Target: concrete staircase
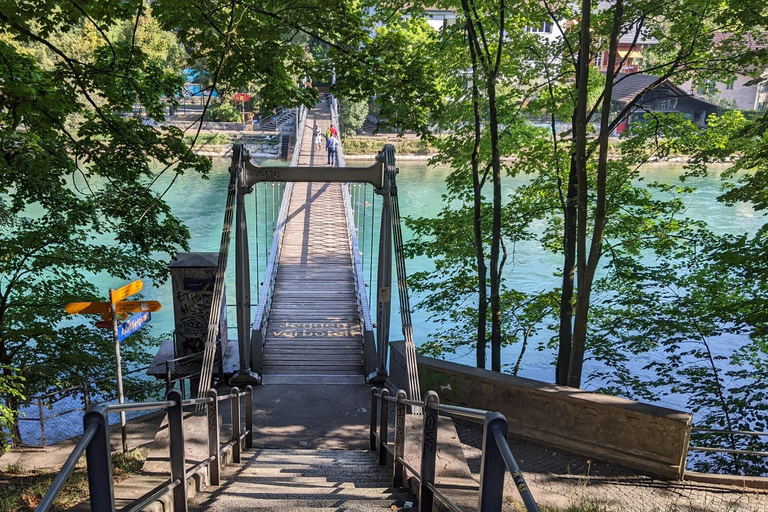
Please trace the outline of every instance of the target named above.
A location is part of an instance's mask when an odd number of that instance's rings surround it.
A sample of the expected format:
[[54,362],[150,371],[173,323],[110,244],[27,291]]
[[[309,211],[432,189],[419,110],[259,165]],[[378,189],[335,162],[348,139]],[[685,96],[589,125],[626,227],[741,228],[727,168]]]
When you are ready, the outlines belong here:
[[375,453],[358,450],[318,450],[262,449],[251,452],[244,452],[241,465],[230,465],[223,469],[222,486],[199,493],[190,505],[189,511],[270,511],[289,512],[309,510],[322,511],[409,511],[404,506],[409,501],[415,512],[416,500],[414,495],[404,490],[391,488],[392,481],[391,466],[377,466]]

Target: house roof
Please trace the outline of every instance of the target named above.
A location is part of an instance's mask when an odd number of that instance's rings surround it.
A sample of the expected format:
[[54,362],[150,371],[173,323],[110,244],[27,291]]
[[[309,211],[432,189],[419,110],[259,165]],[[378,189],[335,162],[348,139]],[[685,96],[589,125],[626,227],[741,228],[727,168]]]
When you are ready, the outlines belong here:
[[612,92],[612,101],[621,105],[625,105],[641,94],[646,94],[651,91],[664,92],[664,97],[675,98],[686,98],[696,103],[700,103],[702,108],[711,109],[718,109],[716,105],[695,97],[676,86],[669,79],[665,79],[654,86],[660,77],[639,73],[617,73]]
[[[644,90],[649,87],[660,78],[658,77],[644,74],[634,73],[631,74],[617,73],[612,92],[612,101],[623,104],[628,103]],[[681,89],[680,94],[685,94]]]

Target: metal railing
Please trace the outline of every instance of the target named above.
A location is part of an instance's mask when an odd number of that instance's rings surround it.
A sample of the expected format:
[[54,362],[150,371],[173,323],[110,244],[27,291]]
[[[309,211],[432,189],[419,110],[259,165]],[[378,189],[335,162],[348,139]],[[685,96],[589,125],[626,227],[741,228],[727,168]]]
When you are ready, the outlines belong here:
[[[419,481],[419,511],[432,512],[436,499],[454,512],[462,512],[461,508],[444,493],[435,483],[438,433],[439,414],[484,422],[484,428],[480,482],[477,510],[481,512],[502,511],[504,479],[508,470],[528,512],[538,512],[538,507],[527,485],[507,442],[508,427],[504,415],[497,412],[440,404],[438,394],[429,390],[423,401],[409,400],[404,390],[398,390],[395,396],[390,396],[388,388],[378,389],[374,387],[371,392],[370,431],[370,449],[378,452],[380,465],[385,465],[391,459],[393,467],[393,487],[406,487],[405,472],[406,468]],[[422,409],[421,467],[417,470],[405,460],[406,438],[405,434],[406,410],[408,406]],[[395,435],[393,444],[388,443],[389,403],[395,403]]]
[[[89,486],[90,510],[97,511],[115,510],[114,486],[110,445],[108,414],[112,412],[163,409],[167,410],[169,439],[170,478],[121,510],[128,512],[139,511],[171,491],[174,509],[178,512],[187,511],[187,479],[207,467],[211,485],[220,485],[221,459],[224,454],[231,452],[233,463],[239,463],[244,442],[246,450],[253,447],[253,430],[252,426],[253,410],[252,386],[248,386],[243,392],[234,386],[227,395],[219,396],[215,389],[208,390],[207,397],[183,400],[179,390],[173,389],[169,392],[165,401],[128,404],[100,405],[89,408],[83,419],[83,435],[55,478],[36,510],[40,512],[48,511],[74,471],[81,456],[85,453]],[[190,469],[186,469],[183,408],[192,405],[205,405],[207,409],[208,441],[208,457]],[[230,440],[222,445],[219,428],[219,401],[231,400],[230,414],[232,429]],[[240,409],[242,396],[245,396],[245,426],[243,430]]]
[[[261,348],[266,338],[266,330],[270,314],[279,263],[288,216],[288,211],[293,187],[293,183],[289,182],[285,186],[278,215],[272,237],[272,242],[266,266],[264,279],[262,283],[256,312],[254,316],[253,329],[251,342],[253,347],[257,347],[256,351],[258,355],[253,368],[257,373],[261,374]],[[288,167],[296,167],[300,157],[300,148],[306,123],[306,119],[308,111],[306,107],[301,105],[299,115],[300,120],[296,138],[296,144]]]
[[[198,379],[203,366],[204,352],[199,352],[164,361],[165,372],[166,393],[175,387],[175,383],[182,383],[186,380]],[[218,365],[219,382],[223,381],[223,357],[221,351],[221,342],[217,342],[215,351],[214,366]],[[183,398],[187,398],[184,395],[184,387],[180,386]]]
[[[682,467],[686,468],[688,461],[688,454],[692,451],[696,452],[729,454],[734,456],[734,464],[739,465],[738,456],[768,457],[768,451],[755,450],[735,448],[724,448],[713,446],[703,446],[691,444],[692,442],[691,436],[689,436],[686,454],[686,459]],[[751,437],[753,438],[762,437],[768,437],[768,432],[760,431],[743,431],[715,429],[698,427],[691,427],[691,435],[702,434],[708,434],[716,436],[730,436],[733,442],[733,436]],[[685,478],[685,471],[682,476]],[[735,445],[734,441],[731,445]]]
[[357,300],[358,315],[363,329],[363,339],[365,372],[367,377],[375,374],[377,359],[372,320],[366,290],[366,285],[362,259],[358,243],[357,229],[355,225],[354,212],[348,183],[343,183],[342,188],[342,196],[345,212],[348,241],[351,251],[351,255]]
[[[21,413],[18,418],[21,432],[21,443],[26,446],[47,446],[49,442],[57,442],[71,436],[70,432],[74,431],[77,424],[82,422],[82,414],[91,406],[107,403],[118,400],[114,385],[114,376],[84,382],[80,385],[61,389],[30,397],[19,405]],[[127,383],[126,397],[145,399],[152,396],[156,391],[156,396],[162,396],[163,390],[159,382],[155,388],[151,387],[156,383],[154,378],[140,379],[141,383],[135,386],[129,377],[136,375],[143,375],[149,367],[142,367],[125,372],[124,377],[128,378]],[[31,426],[36,422],[38,430]]]

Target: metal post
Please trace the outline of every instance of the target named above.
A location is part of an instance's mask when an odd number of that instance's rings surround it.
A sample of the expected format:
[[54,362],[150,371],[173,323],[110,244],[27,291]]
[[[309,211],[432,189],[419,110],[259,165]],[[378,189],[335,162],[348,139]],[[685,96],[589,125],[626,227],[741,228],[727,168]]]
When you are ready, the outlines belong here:
[[478,501],[478,510],[500,511],[502,506],[504,480],[506,472],[506,465],[501,454],[500,448],[494,439],[493,430],[498,430],[506,440],[508,431],[506,418],[498,412],[488,412],[485,416],[480,481],[480,491]]
[[108,428],[108,419],[106,406],[99,405],[87,410],[83,418],[83,427],[85,432],[93,424],[97,424],[97,429],[91,441],[86,448],[86,460],[88,476],[91,510],[115,511],[111,453]]
[[381,390],[381,396],[379,420],[379,465],[386,465],[388,453],[386,447],[388,439],[388,427],[389,407],[389,403],[386,399],[389,395],[389,390],[385,388]]
[[41,437],[42,445],[43,447],[47,446],[47,442],[45,430],[44,414],[43,410],[42,401],[42,397],[38,397],[37,402],[38,400],[38,412],[40,424]]
[[253,445],[253,387],[249,384],[246,388],[246,397],[245,412],[246,416],[245,420],[246,430],[246,449],[252,449]]
[[420,470],[421,476],[419,502],[420,512],[432,512],[434,501],[434,494],[432,490],[428,488],[427,483],[434,485],[436,470],[437,437],[438,429],[438,420],[439,412],[431,406],[439,405],[439,396],[433,391],[429,391],[424,400],[425,404],[423,417],[422,444],[421,466]]
[[404,466],[401,460],[404,456],[405,434],[406,408],[404,401],[407,397],[405,390],[399,389],[396,396],[395,433],[394,458],[393,465],[393,487],[405,487]]
[[[117,314],[116,313],[116,306],[112,298],[114,289],[109,289],[111,312],[112,316],[113,332],[116,359],[117,379],[118,403],[123,405],[124,399],[121,357],[119,339]],[[127,443],[126,422],[126,418],[125,411],[120,411],[121,437],[123,454],[128,451]]]
[[386,171],[385,186],[381,191],[383,199],[380,230],[377,281],[378,285],[377,300],[377,318],[376,322],[378,351],[379,358],[376,379],[383,382],[387,375],[387,368],[388,346],[390,330],[392,255],[390,196],[389,179]]
[[[245,195],[253,190],[244,185],[241,161],[238,166],[238,186],[236,204],[236,287],[237,325],[240,369],[237,376],[233,377],[233,382],[242,383],[257,383],[259,379],[251,372],[251,345],[250,341],[251,329],[250,271]],[[242,146],[240,146],[240,159],[242,160]],[[261,350],[259,346],[254,350]]]
[[173,490],[173,506],[175,512],[187,512],[187,485],[185,473],[185,444],[183,428],[183,415],[182,394],[176,389],[172,389],[167,396],[167,400],[172,401],[176,404],[168,408],[169,442],[170,440],[170,462],[171,482],[180,481]]
[[230,391],[232,395],[231,402],[231,412],[232,440],[234,444],[232,450],[234,463],[240,463],[241,456],[240,423],[240,403],[239,388],[233,387]]
[[369,436],[369,450],[377,450],[376,435],[376,430],[377,412],[378,406],[376,394],[377,394],[378,390],[376,387],[372,387],[371,390],[370,421]]
[[218,394],[216,389],[213,388],[208,390],[207,397],[213,400],[207,404],[208,438],[208,450],[209,454],[213,459],[209,466],[209,479],[211,485],[220,485],[221,464],[220,449],[220,433],[218,419]]
[[172,387],[171,380],[172,380],[171,369],[169,362],[169,360],[165,360],[166,372],[166,394],[170,391]]

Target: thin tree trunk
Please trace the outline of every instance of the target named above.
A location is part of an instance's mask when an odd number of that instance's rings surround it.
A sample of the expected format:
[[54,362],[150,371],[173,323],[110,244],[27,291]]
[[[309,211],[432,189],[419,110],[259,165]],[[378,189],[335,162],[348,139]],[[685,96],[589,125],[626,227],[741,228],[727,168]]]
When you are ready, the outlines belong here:
[[574,375],[574,369],[579,369],[583,361],[585,347],[584,338],[577,335],[582,326],[578,323],[581,318],[579,308],[583,305],[582,292],[586,290],[586,249],[588,206],[588,186],[586,158],[587,131],[588,91],[589,77],[591,0],[582,0],[581,12],[582,16],[579,39],[580,45],[577,66],[576,84],[577,90],[577,102],[573,125],[575,153],[574,157],[577,177],[577,216],[576,239],[576,265],[578,293],[574,315],[573,337],[571,347],[571,359],[569,365],[568,386],[579,387],[580,383],[580,375]]
[[482,229],[482,185],[479,170],[479,161],[481,134],[481,123],[479,99],[477,57],[475,49],[477,35],[470,19],[467,24],[467,29],[472,65],[472,95],[474,122],[474,142],[471,160],[473,183],[473,225],[477,267],[478,297],[478,319],[476,345],[476,367],[481,368],[486,368],[486,349],[488,296],[487,295],[487,271],[485,259]]
[[577,179],[575,161],[573,154],[570,161],[570,166],[566,198],[564,209],[564,255],[563,278],[560,307],[559,349],[556,370],[556,383],[560,385],[568,385],[568,374],[571,356],[573,321],[573,307],[576,229],[577,221],[576,209]]
[[[596,192],[596,203],[589,254],[579,271],[579,284],[573,331],[573,348],[569,372],[569,386],[580,387],[581,382],[586,341],[591,294],[594,278],[601,255],[606,216],[606,192],[610,110],[613,84],[615,75],[615,64],[621,20],[623,16],[623,0],[617,0],[615,7],[613,24],[609,46],[608,64],[601,115],[601,125],[598,141],[598,158]],[[579,250],[586,250],[586,231],[580,242],[584,247]]]
[[501,372],[501,318],[500,295],[500,283],[501,279],[500,266],[501,222],[501,177],[500,152],[498,138],[498,126],[495,81],[495,77],[488,79],[488,98],[490,115],[489,122],[491,134],[493,186],[493,211],[491,257],[491,300],[492,332],[491,336],[492,348],[492,371]]

